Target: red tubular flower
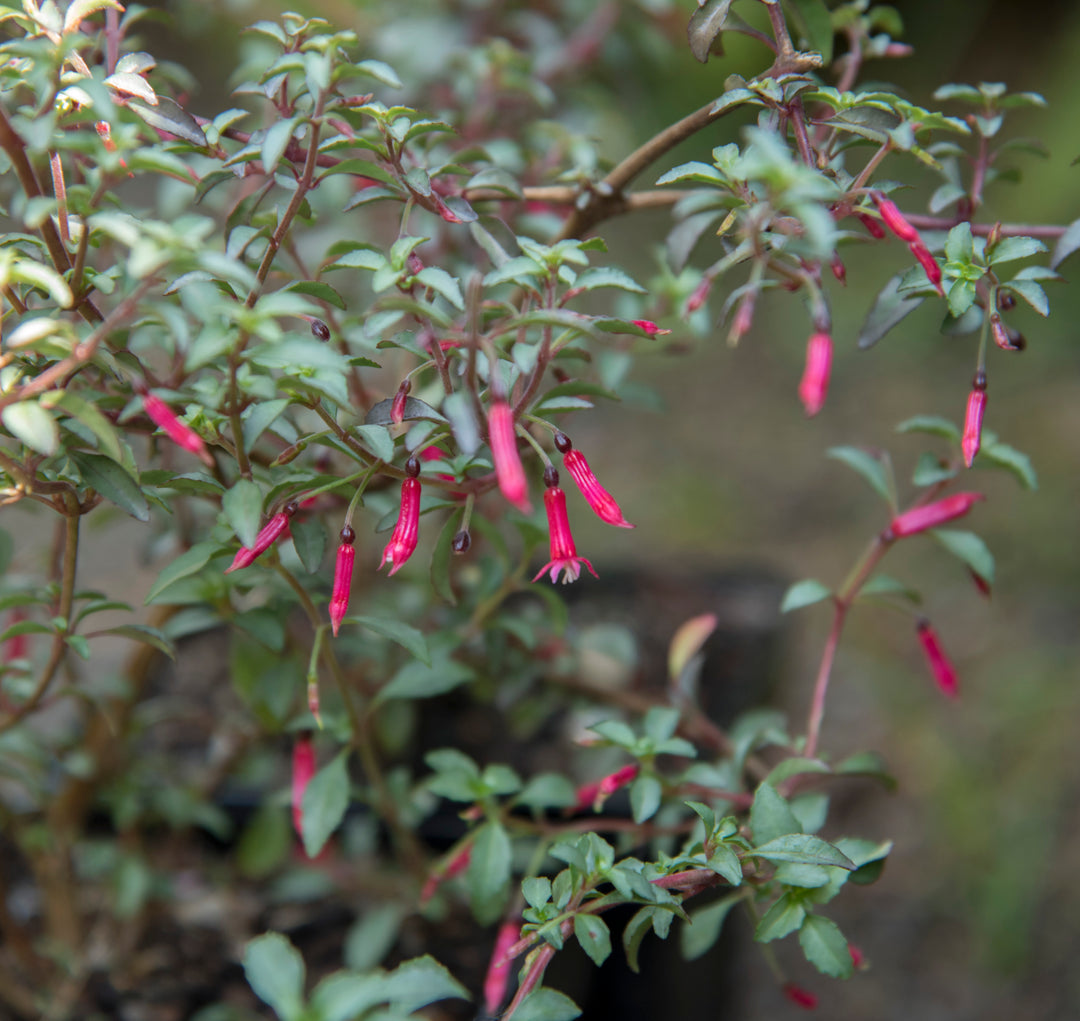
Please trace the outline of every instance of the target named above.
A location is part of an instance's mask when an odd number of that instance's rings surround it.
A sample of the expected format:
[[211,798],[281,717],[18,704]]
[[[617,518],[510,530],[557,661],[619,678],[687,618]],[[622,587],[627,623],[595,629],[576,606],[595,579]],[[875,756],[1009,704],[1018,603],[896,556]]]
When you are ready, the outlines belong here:
[[143,393],[142,398],[143,408],[150,419],[166,433],[173,442],[197,456],[205,463],[212,467],[214,462],[201,437],[188,425],[180,421],[176,414],[159,398],[149,393]]
[[517,919],[503,922],[498,931],[483,986],[483,994],[486,1013],[493,1017],[497,1015],[506,995],[511,969],[511,961],[507,959],[507,953],[517,940],[522,925]]
[[939,688],[947,697],[954,698],[958,697],[958,677],[955,669],[945,653],[935,629],[926,619],[920,619],[917,624],[917,634],[933,677]]
[[728,346],[735,346],[739,341],[751,328],[755,312],[756,296],[755,292],[751,291],[743,295],[736,308],[731,329],[727,338]]
[[886,233],[878,220],[866,213],[860,212],[855,212],[855,216],[875,239],[883,239]]
[[569,437],[560,432],[556,432],[554,438],[556,449],[564,455],[564,464],[594,512],[605,522],[618,527],[633,528],[632,524],[626,521],[617,502],[600,484],[582,454],[573,448]]
[[513,411],[504,400],[496,400],[491,405],[488,415],[489,440],[499,487],[505,498],[524,513],[532,510],[528,500],[526,479],[518,451]]
[[844,263],[837,252],[834,254],[830,262],[830,267],[834,276],[841,284],[846,285],[846,268]]
[[900,239],[910,244],[921,243],[921,239],[917,230],[909,223],[895,204],[880,192],[874,192],[871,196],[877,207],[885,226]]
[[689,297],[686,303],[685,310],[687,314],[694,312],[704,304],[710,291],[712,284],[712,277],[706,276],[701,281]]
[[355,531],[347,525],[340,531],[340,544],[337,551],[331,599],[329,605],[329,615],[331,620],[333,636],[337,636],[341,622],[348,612],[355,555],[354,545]]
[[252,548],[241,547],[229,568],[225,569],[226,574],[249,566],[283,535],[288,531],[289,521],[299,507],[296,501],[290,501],[280,512],[276,513],[257,535]]
[[792,983],[789,982],[784,984],[783,989],[784,994],[787,999],[796,1005],[806,1010],[815,1010],[818,1002],[816,995]]
[[961,492],[930,504],[915,507],[895,517],[887,529],[892,538],[903,538],[947,523],[968,513],[975,503],[984,499],[983,494],[974,492]]
[[575,804],[576,811],[584,811],[590,808],[597,811],[601,808],[604,802],[616,791],[632,782],[637,776],[640,770],[638,764],[634,763],[624,767],[598,781],[585,784],[578,788]]
[[410,457],[406,465],[408,476],[402,483],[399,517],[389,543],[385,548],[379,566],[380,570],[387,562],[392,565],[388,576],[392,576],[402,567],[416,549],[418,538],[421,484],[417,477],[420,470],[420,462],[414,457]]
[[833,346],[830,335],[822,330],[813,334],[809,340],[807,348],[805,369],[799,387],[799,396],[804,406],[807,416],[814,416],[820,411],[825,402],[830,376]]
[[293,748],[292,767],[292,783],[291,804],[294,827],[297,836],[302,842],[303,838],[302,824],[303,820],[302,802],[305,791],[316,770],[314,751],[310,735],[303,734],[297,738]]
[[652,338],[658,335],[663,335],[670,334],[670,330],[661,328],[654,322],[646,320],[632,320],[633,324],[644,331]]
[[848,949],[854,970],[865,970],[868,966],[865,957],[860,948],[853,944],[849,944]]
[[558,485],[558,473],[550,465],[545,471],[545,482],[548,487],[545,492],[544,499],[549,525],[550,549],[550,559],[533,578],[534,583],[549,571],[552,582],[556,582],[561,570],[563,584],[578,580],[583,562],[593,576],[598,577],[589,560],[578,556],[570,529],[566,507],[565,493]]
[[983,418],[987,401],[985,372],[980,370],[974,377],[973,388],[968,397],[962,443],[962,449],[965,465],[970,469],[980,448]]
[[942,272],[941,267],[933,256],[921,241],[917,241],[909,246],[911,253],[924,269],[928,278],[939,294],[944,295],[942,284]]

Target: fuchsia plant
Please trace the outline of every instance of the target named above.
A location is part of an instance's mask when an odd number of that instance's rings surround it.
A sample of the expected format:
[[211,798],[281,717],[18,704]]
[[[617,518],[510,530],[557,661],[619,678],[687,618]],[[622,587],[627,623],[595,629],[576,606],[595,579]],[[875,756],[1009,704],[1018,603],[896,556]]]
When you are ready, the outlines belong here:
[[[837,780],[867,778],[857,734],[825,731],[830,688],[849,616],[885,605],[907,616],[937,687],[955,698],[960,676],[909,586],[879,570],[890,551],[932,539],[989,593],[995,561],[978,534],[953,527],[992,491],[967,470],[1004,469],[1034,489],[1029,460],[984,425],[992,360],[1023,349],[1016,303],[1049,313],[1044,284],[1080,245],[1078,226],[996,223],[987,191],[1008,151],[1001,125],[1041,98],[993,84],[944,86],[926,108],[880,84],[863,89],[864,63],[907,56],[895,12],[856,0],[739,0],[705,0],[672,39],[658,5],[633,10],[674,70],[721,56],[725,33],[747,34],[763,61],[695,111],[685,112],[608,167],[587,138],[560,83],[612,48],[638,45],[619,4],[532,13],[558,52],[532,50],[510,5],[450,5],[471,43],[467,62],[404,83],[365,35],[292,12],[251,26],[233,105],[211,117],[196,116],[180,71],[138,48],[139,9],[108,0],[0,5],[0,145],[7,234],[0,238],[0,502],[53,516],[40,556],[0,540],[1,580],[0,751],[19,766],[0,800],[16,871],[34,887],[19,913],[0,909],[0,1001],[19,1018],[99,1017],[92,977],[109,972],[126,989],[132,943],[196,870],[160,833],[206,828],[228,843],[227,793],[255,788],[258,805],[226,859],[197,880],[302,901],[318,894],[357,915],[342,967],[308,988],[301,951],[256,913],[237,922],[250,989],[284,1020],[411,1015],[435,1001],[472,997],[501,1017],[574,1018],[578,1007],[545,983],[548,964],[573,940],[599,966],[612,952],[609,909],[632,905],[622,951],[635,971],[642,940],[677,932],[688,957],[708,953],[729,910],[743,911],[776,979],[775,997],[810,1010],[830,992],[804,985],[803,969],[846,980],[866,962],[828,915],[831,900],[877,878],[891,843],[842,835],[827,806]],[[594,514],[614,528],[646,530],[648,485],[609,492],[564,430],[566,416],[624,396],[613,416],[633,414],[638,360],[716,339],[774,346],[792,413],[827,421],[853,347],[870,348],[923,304],[971,349],[975,372],[963,423],[921,412],[898,427],[929,441],[903,500],[888,452],[854,443],[827,452],[862,478],[885,504],[842,582],[796,581],[781,610],[820,605],[829,612],[817,664],[797,667],[808,687],[805,723],[749,714],[724,727],[698,701],[697,682],[717,616],[702,609],[673,636],[666,675],[640,691],[591,683],[569,610],[542,579],[587,587],[601,572],[577,550],[552,448]],[[227,712],[200,706],[207,760],[185,775],[157,759],[154,671],[159,655],[183,656],[192,637],[221,642]],[[129,515],[158,571],[141,614],[82,576],[88,516]],[[647,208],[672,217],[662,268],[642,285],[593,232]],[[474,750],[438,697],[469,701],[517,748],[532,734],[558,733],[551,774]],[[421,928],[473,926],[487,971],[462,982],[416,945]],[[856,339],[834,324],[829,299],[843,286],[876,295]],[[106,634],[140,649],[118,669],[91,670]],[[591,737],[567,740],[568,689],[592,707]],[[761,328],[771,303],[798,306],[799,329]],[[869,244],[894,261],[884,281],[851,255]],[[296,878],[288,809],[296,835],[319,870]],[[934,200],[895,185],[942,175]],[[662,170],[678,144],[698,145],[698,159]],[[606,480],[613,462],[599,442],[588,453]],[[706,408],[709,429],[731,429],[723,408]],[[736,109],[752,115],[743,131],[724,119]],[[543,514],[529,499],[543,481]]]

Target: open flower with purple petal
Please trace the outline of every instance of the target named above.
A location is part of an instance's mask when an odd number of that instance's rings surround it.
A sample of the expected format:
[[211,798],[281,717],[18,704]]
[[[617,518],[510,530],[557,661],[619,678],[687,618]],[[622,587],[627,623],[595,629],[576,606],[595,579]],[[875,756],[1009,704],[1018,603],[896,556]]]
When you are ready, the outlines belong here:
[[540,579],[545,573],[549,573],[553,583],[557,582],[561,571],[563,584],[578,580],[581,572],[581,563],[585,565],[594,577],[599,577],[588,559],[577,555],[574,541],[570,530],[564,490],[558,486],[558,472],[550,465],[545,471],[545,482],[548,486],[543,497],[549,525],[550,547],[550,559],[533,578],[534,582]]

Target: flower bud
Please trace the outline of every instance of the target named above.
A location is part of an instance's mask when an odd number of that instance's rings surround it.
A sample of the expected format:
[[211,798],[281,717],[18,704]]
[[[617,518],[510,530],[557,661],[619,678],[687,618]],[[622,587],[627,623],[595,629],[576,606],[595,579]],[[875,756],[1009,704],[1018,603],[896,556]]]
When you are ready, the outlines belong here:
[[404,379],[400,385],[393,398],[390,415],[392,424],[399,424],[403,421],[405,412],[406,402],[412,386],[410,379]]
[[174,443],[197,456],[205,463],[213,468],[214,462],[201,437],[187,424],[179,420],[178,416],[159,398],[149,393],[142,393],[143,407],[148,417],[169,436]]
[[[564,465],[594,512],[602,520],[617,527],[632,528],[632,524],[626,521],[618,504],[610,494],[599,482],[581,453],[573,449],[569,438],[558,432],[555,438],[556,447],[564,456]],[[560,445],[560,439],[564,441],[565,447]]]
[[299,735],[294,743],[292,761],[291,805],[294,828],[297,836],[303,843],[303,800],[304,794],[316,770],[315,757],[311,737],[307,733]]
[[909,246],[911,252],[923,268],[928,278],[939,294],[944,295],[942,284],[942,273],[941,266],[921,241],[917,241]]
[[822,330],[813,334],[808,342],[804,372],[799,387],[799,396],[804,406],[807,416],[814,416],[820,411],[825,402],[830,376],[833,346],[830,335]]
[[870,234],[876,239],[882,239],[886,236],[886,232],[877,219],[864,212],[856,211],[854,214],[860,221]]
[[700,282],[691,294],[686,302],[685,311],[688,316],[699,308],[705,303],[712,285],[712,277],[706,275]]
[[830,262],[830,267],[834,276],[842,285],[846,285],[846,268],[844,263],[838,253],[834,253]]
[[651,338],[661,335],[670,334],[670,330],[661,328],[654,322],[646,320],[632,320],[633,325],[644,331]]
[[956,670],[944,651],[938,635],[928,620],[921,617],[917,623],[917,634],[932,675],[940,690],[950,698],[958,697],[958,679]]
[[987,401],[985,372],[979,370],[974,377],[973,386],[968,398],[962,442],[962,452],[966,467],[971,468],[980,447],[983,418]]
[[513,411],[504,400],[495,400],[488,411],[489,444],[491,448],[499,488],[508,501],[527,514],[531,509],[527,495],[527,483],[518,451]]
[[472,843],[469,843],[455,854],[443,867],[435,869],[427,878],[422,889],[419,900],[421,907],[425,905],[433,896],[441,883],[456,876],[465,871],[471,860]]
[[415,550],[418,543],[418,535],[421,483],[410,470],[410,465],[414,465],[417,475],[419,471],[419,460],[410,457],[406,470],[411,474],[402,482],[399,516],[390,541],[385,548],[379,565],[379,569],[389,562],[392,566],[388,576],[393,576],[407,561]]
[[886,536],[893,539],[903,538],[947,523],[967,514],[975,503],[985,499],[982,494],[974,492],[960,492],[930,504],[915,507],[895,517],[886,530]]
[[599,811],[603,804],[613,793],[632,782],[638,775],[640,768],[638,764],[634,763],[623,767],[615,772],[604,777],[600,780],[579,786],[576,796],[575,809],[579,811],[592,810]]
[[818,1002],[816,995],[792,983],[789,982],[784,984],[783,989],[784,994],[787,999],[796,1005],[807,1010],[815,1010]]
[[496,1017],[505,999],[511,970],[511,962],[507,957],[508,950],[518,941],[521,928],[520,920],[515,919],[503,922],[498,931],[483,986],[484,1007],[487,1016]]
[[310,323],[310,329],[313,336],[320,341],[329,341],[331,334],[328,325],[320,319],[311,316]]
[[226,574],[249,566],[288,531],[289,521],[299,507],[295,500],[289,502],[280,512],[276,513],[257,535],[252,548],[241,547],[229,568],[225,569]]

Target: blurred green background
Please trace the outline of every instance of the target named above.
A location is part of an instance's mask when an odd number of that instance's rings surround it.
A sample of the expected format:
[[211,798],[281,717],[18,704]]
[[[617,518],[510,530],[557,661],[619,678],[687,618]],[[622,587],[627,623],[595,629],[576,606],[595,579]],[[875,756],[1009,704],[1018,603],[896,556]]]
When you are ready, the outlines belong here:
[[[871,746],[884,753],[901,785],[895,796],[854,799],[845,814],[858,834],[897,840],[883,881],[837,901],[837,920],[871,962],[870,974],[826,988],[788,951],[793,976],[824,995],[823,1014],[848,1018],[1071,1018],[1080,1016],[1080,896],[1070,879],[1080,855],[1080,670],[1080,544],[1076,543],[1080,453],[1080,293],[1067,281],[1048,285],[1053,311],[1048,321],[1020,308],[1009,318],[1029,340],[1024,354],[990,351],[987,427],[1033,458],[1041,486],[1030,494],[1004,473],[974,470],[965,485],[990,497],[968,520],[998,556],[993,600],[981,599],[962,570],[926,540],[889,554],[885,570],[922,587],[930,615],[961,673],[962,698],[946,705],[926,673],[910,622],[884,610],[855,613],[838,660],[822,744],[839,757]],[[908,258],[897,243],[847,248],[847,287],[832,286],[836,349],[832,386],[824,413],[808,423],[795,396],[809,327],[800,302],[772,292],[760,300],[753,331],[732,351],[719,328],[698,339],[685,329],[686,355],[641,358],[634,373],[661,393],[663,411],[609,405],[576,420],[574,438],[638,528],[626,534],[575,520],[579,549],[603,568],[635,562],[678,569],[751,567],[793,579],[811,576],[836,584],[883,520],[884,510],[859,478],[823,454],[833,445],[857,443],[890,449],[902,484],[927,441],[894,433],[896,423],[919,412],[961,419],[974,363],[976,336],[940,336],[942,304],[929,301],[869,352],[855,349],[855,336],[877,290]],[[1049,106],[1013,115],[1005,132],[1041,138],[1050,158],[1011,157],[1023,180],[991,187],[980,219],[1066,224],[1080,216],[1080,107],[1075,100],[1080,59],[1080,6],[1070,3],[913,0],[900,6],[914,58],[868,64],[864,76],[893,82],[924,106],[942,82],[1006,81],[1011,90],[1038,90]],[[760,71],[764,51],[754,42],[734,38],[726,55],[701,66],[677,43],[692,4],[615,3],[620,30],[590,63],[559,76],[553,115],[596,139],[601,154],[616,160],[655,131],[720,93],[726,75]],[[485,4],[325,2],[290,6],[358,30],[370,55],[389,60],[407,81],[416,72],[438,77],[467,42],[456,18]],[[174,29],[151,30],[153,49],[191,68],[201,85],[189,108],[209,115],[229,105],[224,69],[233,66],[238,26],[284,9],[273,2],[176,3],[158,3],[174,17]],[[801,720],[830,615],[819,606],[786,623],[781,683],[786,706]],[[606,223],[599,229],[624,267],[642,281],[654,274],[668,219],[653,213]],[[538,48],[548,13],[579,22],[597,11],[598,0],[505,5],[522,25],[534,15]],[[733,117],[684,144],[636,184],[647,187],[662,170],[740,136]],[[765,971],[751,952],[738,1017],[768,1016],[778,1003]],[[904,208],[923,211],[934,182],[921,170],[925,191],[905,194]],[[745,281],[737,273],[714,290],[709,309],[714,318],[728,289]],[[912,177],[902,153],[882,173]],[[1063,265],[1066,278],[1080,269],[1080,254]]]

